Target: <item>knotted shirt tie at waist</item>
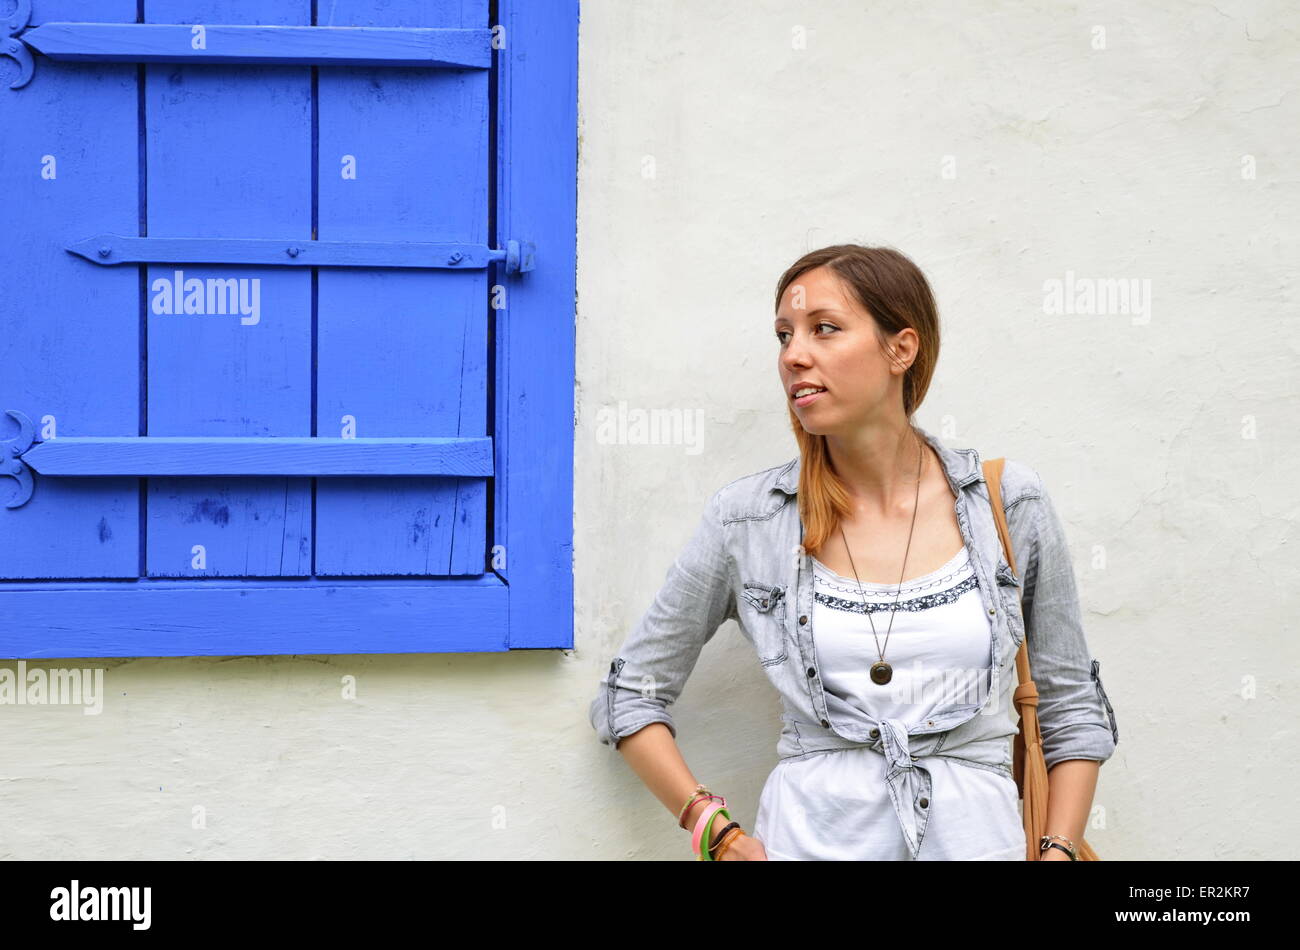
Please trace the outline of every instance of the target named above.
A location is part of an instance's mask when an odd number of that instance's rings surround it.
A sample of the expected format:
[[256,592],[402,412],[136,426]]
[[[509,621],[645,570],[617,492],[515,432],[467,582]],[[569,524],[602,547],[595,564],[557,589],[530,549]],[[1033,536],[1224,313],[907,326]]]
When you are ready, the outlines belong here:
[[900,719],[886,718],[878,722],[880,748],[872,744],[871,748],[884,754],[887,764],[886,780],[891,800],[912,858],[917,858],[929,817],[929,807],[933,785],[930,771],[917,763],[914,757],[929,753],[938,743],[938,736],[934,734],[918,737],[915,753],[906,722]]

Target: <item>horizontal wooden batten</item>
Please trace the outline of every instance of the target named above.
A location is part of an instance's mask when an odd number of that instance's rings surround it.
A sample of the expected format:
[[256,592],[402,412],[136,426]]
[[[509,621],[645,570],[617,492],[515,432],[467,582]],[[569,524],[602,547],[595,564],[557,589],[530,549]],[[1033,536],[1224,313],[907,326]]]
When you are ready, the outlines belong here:
[[493,472],[492,438],[318,438],[260,437],[60,437],[38,443],[21,455],[21,461],[43,476],[491,476]]
[[0,630],[0,659],[147,656],[213,656],[283,654],[317,655],[326,654],[504,652],[508,649],[509,588],[494,574],[479,578],[390,585],[382,583],[233,586],[223,582],[174,584],[143,581],[107,587],[77,587],[41,590],[38,585],[0,585],[0,608],[6,619]]
[[19,410],[5,410],[20,426],[17,437],[0,441],[0,473],[16,480],[18,488],[5,504],[6,508],[20,508],[32,497],[35,481],[32,475],[77,477],[164,476],[298,476],[302,477],[359,476],[404,476],[488,477],[494,474],[492,437],[349,438],[301,437],[63,437],[35,442],[33,422]]
[[383,267],[470,270],[486,268],[493,260],[505,263],[508,274],[533,270],[536,249],[531,242],[510,240],[502,250],[476,244],[416,242],[310,241],[291,239],[213,238],[156,238],[101,234],[67,245],[65,250],[95,263],[108,266],[132,263],[179,263],[366,268]]
[[321,65],[488,69],[492,58],[492,30],[473,29],[262,25],[48,22],[23,32],[18,39],[55,61],[109,62]]

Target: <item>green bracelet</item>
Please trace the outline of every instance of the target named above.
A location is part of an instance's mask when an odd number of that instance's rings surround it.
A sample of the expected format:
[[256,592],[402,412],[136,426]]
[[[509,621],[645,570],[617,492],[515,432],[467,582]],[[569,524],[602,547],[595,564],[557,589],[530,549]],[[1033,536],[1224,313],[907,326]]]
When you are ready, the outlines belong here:
[[725,815],[727,820],[730,821],[731,817],[724,807],[719,807],[709,818],[703,833],[701,840],[700,860],[710,861],[714,860],[710,850],[712,839],[712,833],[713,825],[719,815]]

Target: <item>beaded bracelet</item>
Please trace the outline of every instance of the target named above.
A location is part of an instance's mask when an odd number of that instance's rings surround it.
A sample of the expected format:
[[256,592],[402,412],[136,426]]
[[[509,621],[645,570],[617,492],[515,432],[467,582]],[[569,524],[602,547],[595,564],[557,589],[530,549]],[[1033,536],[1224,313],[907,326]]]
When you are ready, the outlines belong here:
[[690,806],[697,798],[702,793],[706,795],[712,795],[711,791],[702,784],[697,784],[696,788],[687,799],[685,803],[679,812],[678,819],[679,826],[684,828],[683,819]]
[[725,797],[719,796],[712,793],[709,789],[702,785],[697,785],[696,789],[687,800],[685,804],[679,812],[678,821],[679,826],[685,831],[684,819],[687,813],[696,801],[701,799],[719,801],[723,806],[727,805]]

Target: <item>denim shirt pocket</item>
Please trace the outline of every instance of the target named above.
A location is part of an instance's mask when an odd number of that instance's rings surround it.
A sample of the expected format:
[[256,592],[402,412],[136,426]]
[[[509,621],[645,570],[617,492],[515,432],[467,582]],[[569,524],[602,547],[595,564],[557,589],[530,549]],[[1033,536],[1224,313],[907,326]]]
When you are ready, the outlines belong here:
[[746,581],[742,590],[744,602],[747,608],[742,619],[745,627],[750,633],[761,664],[766,667],[784,662],[787,658],[785,643],[786,600],[784,586]]
[[1025,637],[1025,631],[1021,600],[1022,583],[1005,560],[999,558],[995,574],[1000,601],[1000,605],[1006,613],[1008,627],[1017,650]]

